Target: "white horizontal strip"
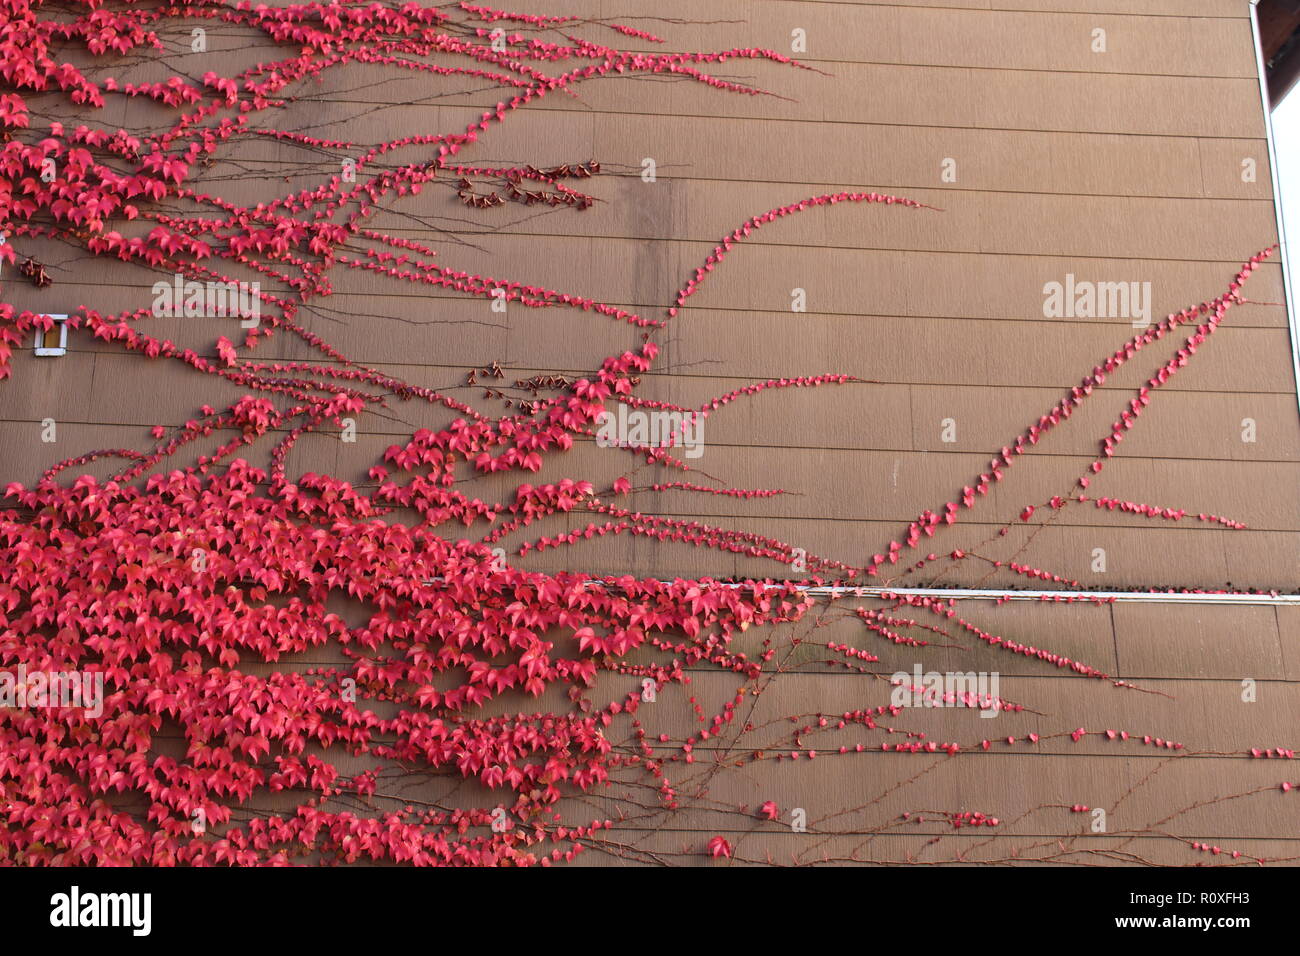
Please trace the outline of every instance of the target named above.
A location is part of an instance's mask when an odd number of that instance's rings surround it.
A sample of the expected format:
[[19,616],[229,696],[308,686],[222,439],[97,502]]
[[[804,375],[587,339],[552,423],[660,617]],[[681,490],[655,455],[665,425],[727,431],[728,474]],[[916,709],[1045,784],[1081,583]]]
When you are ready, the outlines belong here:
[[[1170,604],[1259,606],[1300,606],[1300,594],[1227,592],[1223,593],[1133,591],[1031,590],[1013,590],[950,588],[898,588],[867,586],[806,585],[790,582],[796,590],[815,597],[831,597],[852,596],[887,600],[900,596],[917,596],[953,600],[988,600],[1068,602],[1145,603]],[[752,588],[754,583],[722,582],[712,581],[710,586],[732,588]],[[588,583],[617,587],[604,580],[605,576],[588,574]],[[422,582],[427,585],[441,582],[441,577]],[[671,585],[674,581],[660,580],[661,585]],[[770,586],[781,587],[784,583],[774,582]]]
[[884,598],[896,595],[921,596],[959,600],[1064,601],[1100,601],[1122,603],[1216,604],[1229,605],[1300,605],[1300,594],[1202,593],[1056,590],[1007,590],[948,588],[908,588],[809,586],[800,589],[810,594],[821,596],[857,595]]

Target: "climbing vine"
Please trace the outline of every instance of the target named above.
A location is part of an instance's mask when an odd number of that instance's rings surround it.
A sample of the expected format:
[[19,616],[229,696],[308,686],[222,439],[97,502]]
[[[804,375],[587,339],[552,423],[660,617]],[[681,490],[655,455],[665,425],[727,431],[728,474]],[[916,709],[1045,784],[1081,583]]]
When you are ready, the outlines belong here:
[[[1001,636],[959,616],[956,601],[905,594],[867,599],[851,590],[935,565],[978,564],[1078,590],[1080,583],[1058,573],[957,548],[929,554],[923,544],[958,522],[1042,436],[1061,426],[1117,369],[1168,336],[1186,337],[1135,394],[1074,486],[1020,513],[1090,506],[1152,519],[1245,527],[1233,518],[1090,494],[1090,485],[1159,393],[1219,328],[1268,250],[1250,257],[1218,298],[1170,315],[1117,348],[945,502],[919,515],[860,567],[811,553],[773,537],[640,512],[628,500],[642,490],[758,500],[786,490],[720,487],[697,475],[635,487],[633,469],[604,488],[582,479],[524,481],[595,432],[602,415],[620,405],[705,417],[767,390],[843,386],[851,377],[833,373],[754,382],[691,409],[636,394],[660,352],[655,339],[716,269],[757,231],[814,207],[859,206],[872,215],[937,215],[929,206],[903,197],[851,190],[813,196],[752,216],[722,238],[659,315],[646,315],[580,294],[443,267],[434,246],[367,227],[378,208],[432,186],[451,185],[447,201],[486,217],[513,203],[580,215],[598,200],[577,186],[605,174],[596,157],[545,168],[468,164],[477,142],[530,105],[608,77],[664,74],[732,95],[769,96],[763,89],[716,75],[738,60],[809,69],[769,49],[639,53],[608,44],[624,38],[662,44],[653,33],[614,22],[513,13],[463,2],[446,5],[186,3],[1,0],[0,261],[40,288],[51,283],[45,267],[19,250],[44,239],[196,282],[258,283],[258,323],[201,351],[149,334],[149,307],[115,314],[82,306],[67,326],[146,361],[177,363],[245,393],[225,408],[204,406],[180,428],[155,427],[153,447],[93,450],[53,465],[35,485],[8,484],[0,524],[0,663],[7,670],[101,674],[103,707],[10,708],[0,711],[0,861],[25,864],[245,864],[374,860],[421,864],[553,864],[592,848],[646,863],[670,858],[619,834],[628,819],[676,811],[705,792],[695,753],[727,740],[710,769],[883,751],[926,758],[1066,741],[1185,750],[1142,730],[1089,729],[945,742],[896,726],[904,709],[891,702],[830,713],[784,715],[790,730],[753,718],[755,702],[788,667],[820,665],[874,675],[872,640],[917,648],[972,640],[1130,691],[1137,688],[1088,663]],[[454,397],[353,361],[299,321],[306,303],[330,296],[339,270],[522,308],[579,310],[639,330],[640,346],[608,358],[587,377],[537,376],[514,384],[531,395],[493,417]],[[474,80],[502,89],[501,100],[461,131],[410,134],[369,147],[275,129],[268,118],[291,101],[296,86],[357,64]],[[656,580],[526,570],[522,558],[613,534],[724,551],[773,563],[768,581]],[[98,62],[163,51],[167,23],[223,25],[260,34],[276,58],[239,73],[124,84],[63,60],[68,50]],[[298,440],[400,402],[428,403],[458,417],[387,448],[365,485],[289,468]],[[203,170],[256,137],[351,157],[343,171],[249,208],[199,190]],[[687,691],[701,673],[726,676],[735,692],[711,714],[693,694],[691,729],[654,735],[641,712],[661,695]],[[733,819],[773,826],[788,809],[769,799],[756,808],[710,804],[722,832],[683,842],[687,858],[743,859]],[[910,810],[875,826],[878,834],[924,823],[997,831],[1012,808]],[[0,301],[0,379],[11,376],[11,355],[51,319]],[[105,125],[106,107],[126,96],[168,111],[171,125],[140,135]],[[776,640],[783,627],[811,633],[846,606],[861,641]],[[822,607],[787,572],[795,565],[850,591]],[[277,336],[295,337],[319,360],[259,360],[256,349]],[[690,473],[672,446],[629,444],[627,459]],[[499,544],[563,513],[574,530],[524,539],[504,561]],[[472,478],[511,475],[513,492],[502,502],[472,497]],[[437,777],[466,779],[475,788],[432,800],[417,785]],[[994,694],[953,701],[972,710],[1024,711],[1024,705]],[[43,115],[53,96],[81,108],[76,126]],[[295,669],[284,665],[326,648],[343,663]],[[492,365],[467,376],[490,395],[504,371]],[[1232,756],[1294,758],[1277,745],[1244,749]],[[595,803],[600,792],[620,794],[619,821]],[[104,481],[80,469],[103,459],[120,469]],[[268,446],[268,468],[250,465],[252,446]],[[188,466],[171,461],[192,446],[208,449]],[[1170,832],[1191,851],[1224,852]],[[1078,802],[1029,812],[1086,812]],[[337,599],[367,614],[350,622]],[[767,733],[762,748],[738,743]]]

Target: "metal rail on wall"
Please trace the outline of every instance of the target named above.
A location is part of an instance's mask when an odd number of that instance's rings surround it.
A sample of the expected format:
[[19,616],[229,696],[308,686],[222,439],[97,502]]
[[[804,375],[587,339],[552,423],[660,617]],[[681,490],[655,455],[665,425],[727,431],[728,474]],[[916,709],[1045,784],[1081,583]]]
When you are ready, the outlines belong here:
[[[900,596],[916,596],[955,600],[1034,601],[1056,603],[1138,603],[1247,606],[1300,606],[1300,593],[1192,592],[1060,590],[1025,590],[925,587],[901,587],[836,585],[815,585],[756,579],[748,582],[712,581],[711,585],[724,588],[750,588],[757,584],[778,588],[789,588],[816,597],[852,596],[887,600]],[[583,574],[589,579],[586,583],[618,588],[613,576],[577,571],[559,573]],[[420,582],[425,585],[443,583],[440,576]],[[674,580],[658,579],[656,583],[666,586],[673,584]],[[698,585],[701,579],[690,579]]]
[[953,588],[909,588],[830,586],[798,586],[801,591],[818,596],[833,596],[848,595],[885,598],[893,596],[924,596],[956,600],[991,600],[1069,602],[1208,604],[1227,605],[1285,605],[1300,606],[1300,594],[1202,593],[1050,590],[1008,590]]

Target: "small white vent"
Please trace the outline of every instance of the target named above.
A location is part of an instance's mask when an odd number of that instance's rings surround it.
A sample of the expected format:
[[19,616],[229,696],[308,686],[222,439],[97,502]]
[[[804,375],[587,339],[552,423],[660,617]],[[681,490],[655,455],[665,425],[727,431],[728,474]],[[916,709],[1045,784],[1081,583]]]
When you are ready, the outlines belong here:
[[56,357],[65,355],[67,348],[67,322],[68,316],[64,314],[49,314],[44,316],[53,320],[54,324],[51,330],[37,329],[35,340],[35,355],[41,357]]

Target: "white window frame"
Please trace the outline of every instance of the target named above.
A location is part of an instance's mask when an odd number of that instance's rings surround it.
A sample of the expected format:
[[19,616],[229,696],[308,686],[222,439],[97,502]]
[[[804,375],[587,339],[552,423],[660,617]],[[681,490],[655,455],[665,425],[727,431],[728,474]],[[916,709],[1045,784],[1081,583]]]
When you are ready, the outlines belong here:
[[[1293,366],[1297,387],[1297,405],[1300,410],[1300,325],[1297,320],[1296,300],[1293,294],[1293,279],[1288,261],[1288,248],[1283,215],[1280,181],[1271,115],[1272,107],[1268,91],[1266,66],[1263,54],[1257,7],[1259,0],[1250,0],[1250,16],[1255,50],[1269,161],[1279,248],[1278,256],[1282,271],[1284,296],[1289,330]],[[1293,95],[1300,95],[1299,89]]]

